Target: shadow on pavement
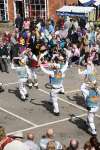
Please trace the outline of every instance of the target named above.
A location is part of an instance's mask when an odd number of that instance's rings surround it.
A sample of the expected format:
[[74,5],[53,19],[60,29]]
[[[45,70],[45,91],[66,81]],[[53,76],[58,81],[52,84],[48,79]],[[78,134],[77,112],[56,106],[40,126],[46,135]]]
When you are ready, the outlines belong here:
[[68,100],[72,101],[76,101],[76,104],[81,105],[79,106],[85,107],[84,99],[83,96],[82,96],[78,94],[74,95],[71,96],[67,95],[65,96],[69,99]]
[[21,100],[22,100],[20,95],[19,90],[17,87],[14,91],[14,89],[8,89],[9,94],[10,93],[13,93],[15,96]]
[[91,133],[89,131],[89,127],[87,125],[85,120],[81,118],[77,117],[76,118],[74,114],[71,114],[70,117],[69,123],[70,122],[74,124],[80,129],[84,131],[88,134],[91,135]]
[[31,103],[35,105],[39,105],[45,108],[45,109],[51,113],[53,113],[53,105],[47,101],[46,100],[42,100],[41,103],[37,103],[33,101],[35,100],[31,101]]

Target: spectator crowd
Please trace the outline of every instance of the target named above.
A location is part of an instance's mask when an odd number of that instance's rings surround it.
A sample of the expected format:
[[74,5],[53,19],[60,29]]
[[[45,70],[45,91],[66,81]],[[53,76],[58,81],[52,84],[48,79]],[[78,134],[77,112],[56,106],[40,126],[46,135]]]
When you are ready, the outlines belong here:
[[69,144],[62,144],[60,141],[56,140],[55,134],[53,128],[48,128],[45,134],[36,142],[35,136],[33,132],[28,132],[26,135],[26,137],[24,137],[23,132],[19,131],[15,133],[12,135],[6,135],[5,130],[1,125],[0,128],[0,150],[99,150],[100,148],[100,142],[99,142],[97,137],[95,136],[90,137],[84,144],[80,146],[80,144],[78,140],[74,138],[70,139]]
[[[36,70],[33,70],[40,66],[40,56],[42,63],[45,67],[53,67],[48,64],[52,63],[59,63],[61,67],[64,65],[67,58],[69,69],[73,64],[84,67],[86,66],[88,59],[95,65],[100,65],[100,27],[96,27],[92,22],[88,22],[86,19],[80,18],[68,18],[70,17],[64,18],[60,18],[56,23],[52,17],[45,22],[42,18],[37,18],[37,20],[26,18],[23,21],[19,13],[15,20],[15,27],[11,34],[7,29],[2,35],[0,43],[0,66],[1,72],[9,73],[10,69],[9,68],[9,63],[13,69],[15,68],[14,64],[18,65],[18,62],[22,66],[21,70],[26,69],[24,72],[29,69],[23,67],[24,62],[28,64],[26,65],[30,68],[32,75],[34,77],[34,81],[31,82],[32,77],[29,77],[28,84],[31,89],[32,83],[38,89],[38,79],[36,74]],[[46,134],[42,136],[40,140],[35,144],[34,138],[34,134],[31,132],[27,134],[27,140],[23,139],[22,133],[15,133],[17,134],[7,136],[3,127],[0,127],[0,150],[76,150],[80,149],[87,150],[100,150],[100,144],[96,136],[92,136],[85,144],[84,142],[83,148],[80,148],[80,142],[75,139],[71,139],[68,145],[64,145],[60,142],[55,139],[53,129],[48,129]],[[19,88],[21,96],[21,99],[25,100],[28,95],[24,85],[20,84]],[[1,83],[0,85],[0,91],[3,91]],[[20,83],[26,82],[26,80],[24,81],[20,80]],[[29,72],[27,71],[27,75],[31,76]],[[20,76],[24,75],[19,73],[19,77]],[[44,57],[41,57],[42,53]],[[58,113],[55,114],[58,115]]]

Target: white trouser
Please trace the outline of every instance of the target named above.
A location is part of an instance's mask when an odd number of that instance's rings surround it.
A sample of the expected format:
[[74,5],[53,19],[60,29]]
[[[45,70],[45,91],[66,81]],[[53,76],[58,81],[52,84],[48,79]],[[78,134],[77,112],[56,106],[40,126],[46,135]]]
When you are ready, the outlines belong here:
[[36,69],[35,68],[31,68],[31,72],[32,78],[34,78],[36,81],[37,79]]
[[30,76],[32,81],[33,79],[34,85],[34,86],[38,86],[37,78],[36,69],[37,68],[31,68],[30,71]]
[[83,95],[85,100],[86,100],[86,98],[88,94],[89,90],[88,92],[87,85],[84,83],[82,84],[80,89]]
[[62,85],[61,89],[60,87],[60,92],[63,92],[64,94],[64,86]]
[[19,80],[19,89],[21,96],[21,98],[25,99],[26,98],[27,90],[25,85],[27,81],[27,78],[22,78],[20,79]]
[[88,111],[88,117],[87,115],[89,125],[92,131],[93,131],[97,128],[95,128],[94,119],[95,113],[98,111],[99,107],[100,106],[96,106],[92,108],[90,108],[92,109]]
[[50,100],[53,104],[55,114],[56,113],[60,112],[59,111],[58,101],[58,97],[57,94],[61,91],[62,87],[58,89],[52,89],[50,93]]

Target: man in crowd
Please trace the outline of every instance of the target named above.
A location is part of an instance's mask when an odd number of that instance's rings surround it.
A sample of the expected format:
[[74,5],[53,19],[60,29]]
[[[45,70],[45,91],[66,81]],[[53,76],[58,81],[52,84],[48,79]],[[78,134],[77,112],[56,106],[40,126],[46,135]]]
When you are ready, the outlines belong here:
[[27,141],[26,139],[25,143],[30,149],[31,150],[40,150],[39,146],[34,142],[34,138],[35,138],[33,133],[29,132],[31,133],[27,133]]
[[48,128],[50,129],[47,129],[46,135],[45,135],[40,139],[39,144],[41,150],[46,150],[47,148],[47,146],[49,142],[53,142],[54,143],[57,150],[62,150],[62,146],[60,142],[55,140],[54,137],[54,130],[52,128]]

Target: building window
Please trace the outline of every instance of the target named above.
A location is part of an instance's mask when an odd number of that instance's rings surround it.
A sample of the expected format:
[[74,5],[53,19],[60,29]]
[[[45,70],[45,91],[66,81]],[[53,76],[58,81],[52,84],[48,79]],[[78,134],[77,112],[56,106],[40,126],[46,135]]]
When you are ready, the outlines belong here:
[[0,0],[0,21],[8,21],[8,5],[7,0]]
[[37,17],[46,19],[47,13],[47,0],[30,0],[29,3],[29,17],[32,17],[37,18]]

